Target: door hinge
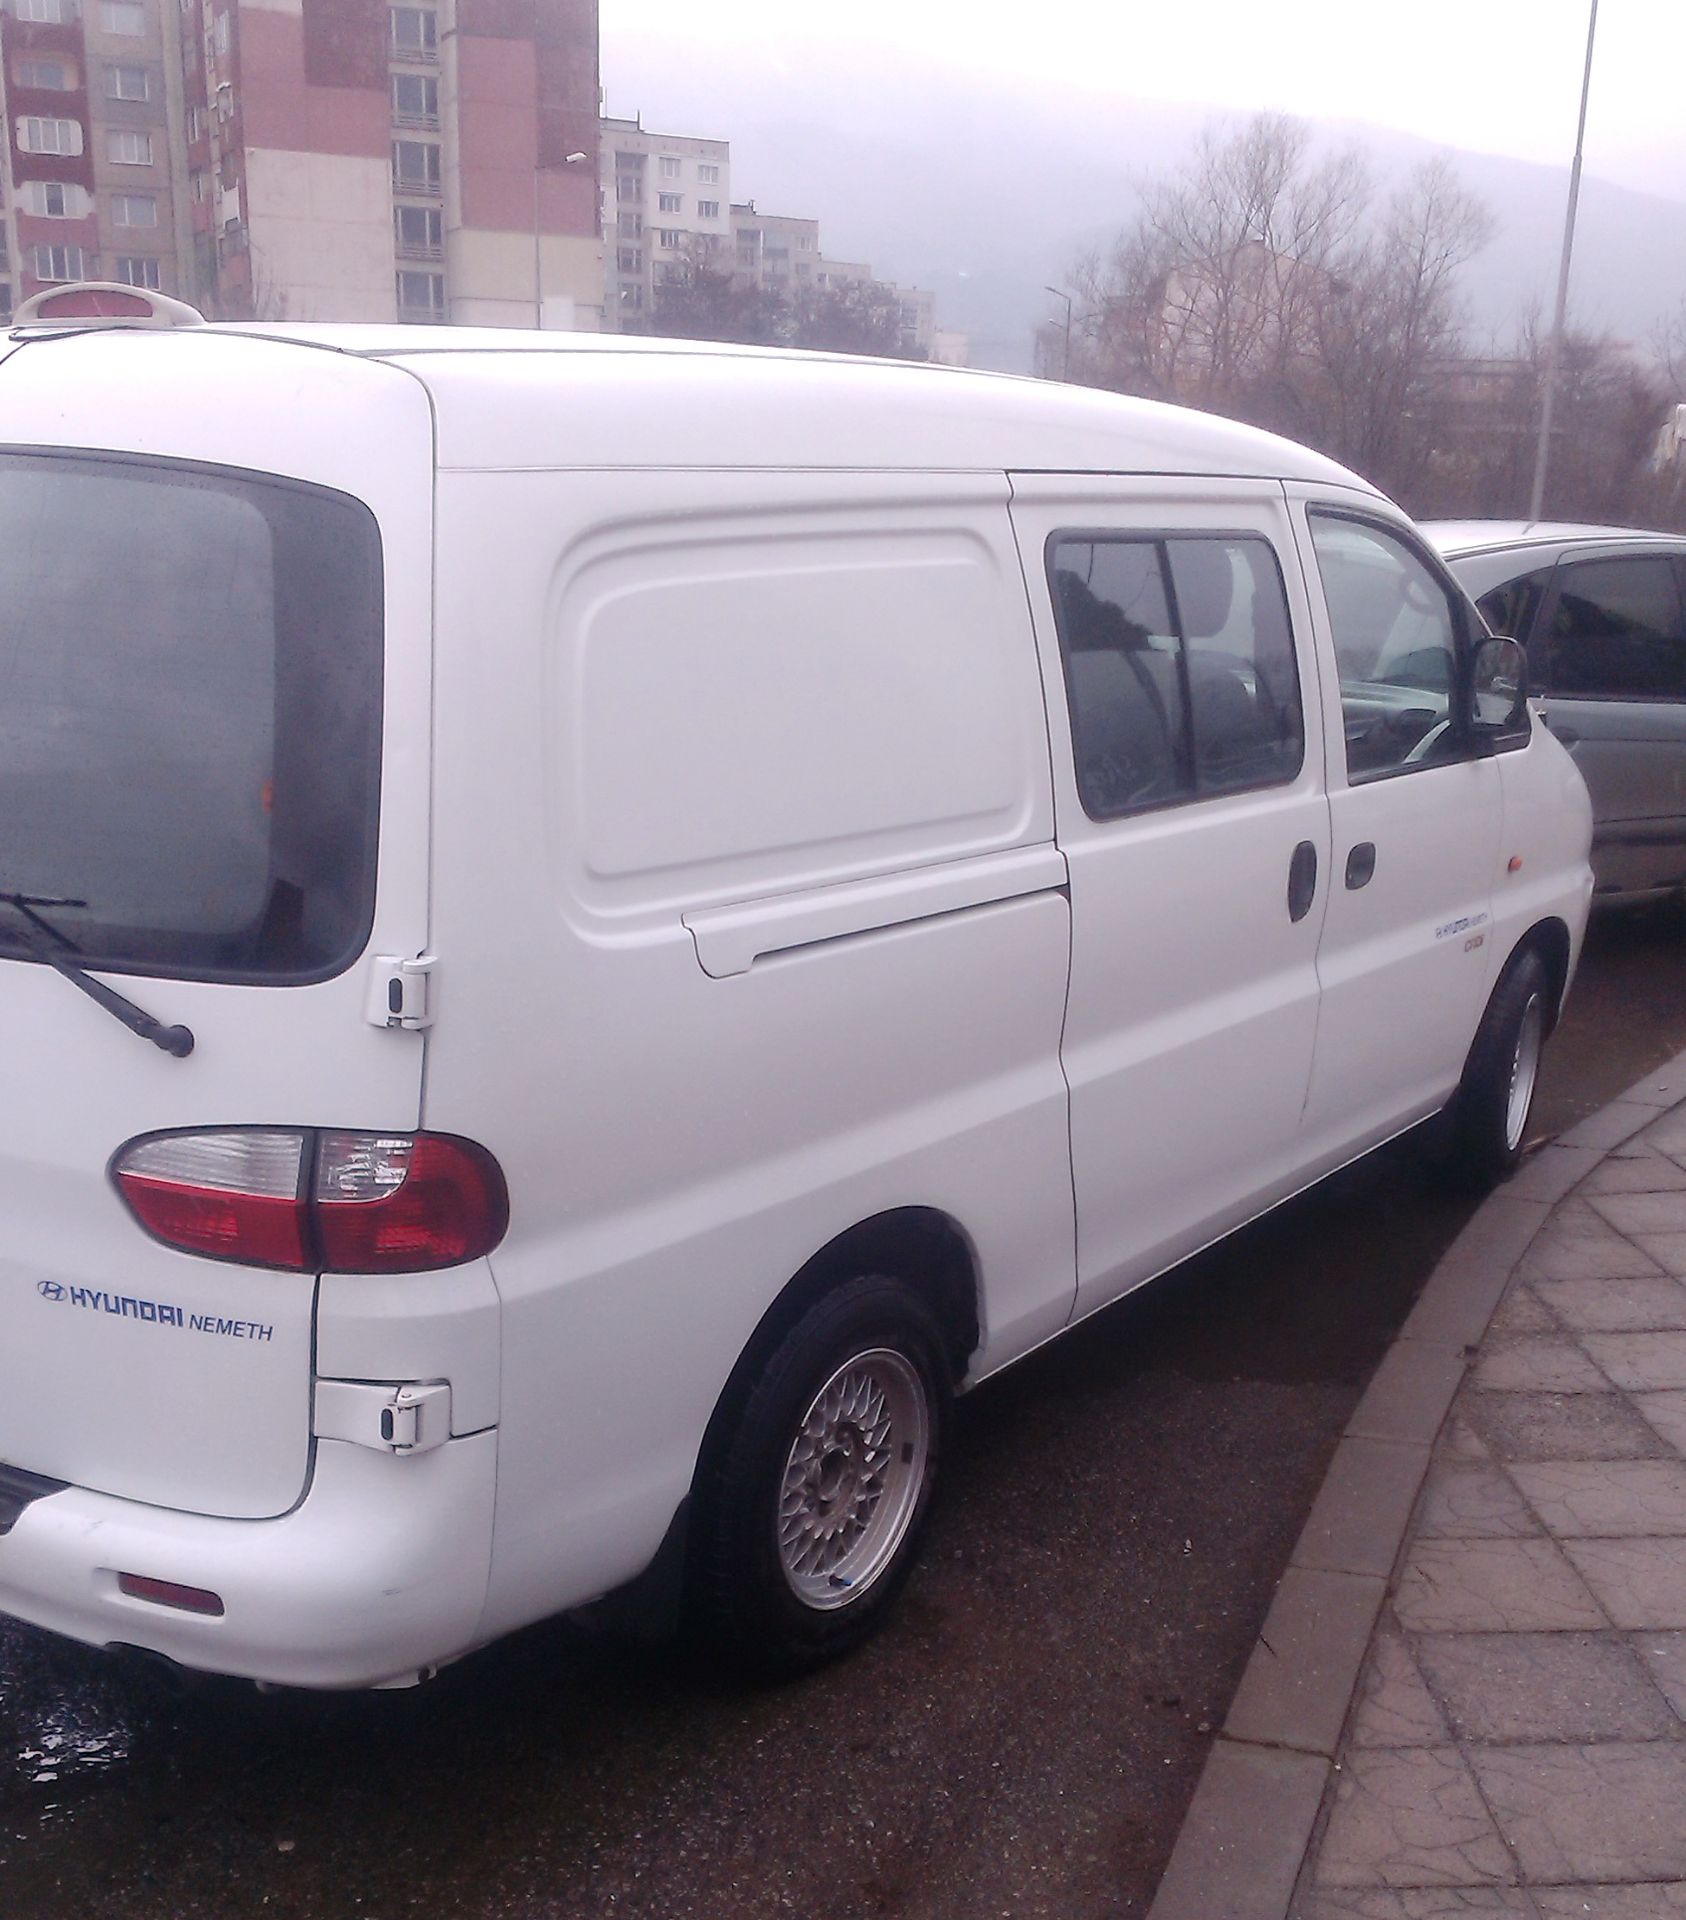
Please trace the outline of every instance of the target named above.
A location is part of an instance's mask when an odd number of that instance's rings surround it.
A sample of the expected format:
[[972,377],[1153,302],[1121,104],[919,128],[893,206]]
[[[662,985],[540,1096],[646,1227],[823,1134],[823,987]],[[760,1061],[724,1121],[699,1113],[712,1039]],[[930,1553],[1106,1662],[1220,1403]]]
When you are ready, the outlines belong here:
[[322,1379],[316,1383],[314,1428],[315,1437],[343,1440],[393,1454],[421,1453],[440,1446],[451,1436],[450,1388],[448,1382],[365,1382]]
[[431,953],[411,958],[378,955],[373,962],[366,1012],[368,1020],[378,1027],[406,1030],[423,1030],[432,1023],[431,975],[438,961]]

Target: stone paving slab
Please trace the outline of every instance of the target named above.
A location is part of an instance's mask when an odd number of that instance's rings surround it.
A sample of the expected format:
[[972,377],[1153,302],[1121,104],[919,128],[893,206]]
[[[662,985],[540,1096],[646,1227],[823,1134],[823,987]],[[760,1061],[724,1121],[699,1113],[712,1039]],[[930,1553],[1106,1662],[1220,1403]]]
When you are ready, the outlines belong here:
[[1614,1625],[1627,1630],[1686,1629],[1686,1549],[1680,1540],[1669,1538],[1617,1539],[1564,1540],[1563,1549]]
[[1642,1741],[1674,1738],[1681,1729],[1678,1720],[1636,1653],[1622,1639],[1602,1633],[1506,1633],[1470,1635],[1422,1635],[1415,1644],[1416,1657],[1457,1741],[1483,1743]]
[[1548,1883],[1682,1879],[1686,1874],[1686,1742],[1630,1743],[1474,1747],[1468,1756],[1486,1804],[1521,1867],[1523,1880]]
[[[1204,1777],[1149,1920],[1544,1920],[1686,1920],[1686,1053],[1544,1152],[1472,1218],[1426,1288],[1344,1435]],[[1321,1814],[1306,1818],[1306,1793],[1321,1796]]]
[[1408,1547],[1399,1576],[1393,1605],[1407,1630],[1484,1632],[1598,1629],[1607,1619],[1558,1543],[1545,1538],[1416,1540]]

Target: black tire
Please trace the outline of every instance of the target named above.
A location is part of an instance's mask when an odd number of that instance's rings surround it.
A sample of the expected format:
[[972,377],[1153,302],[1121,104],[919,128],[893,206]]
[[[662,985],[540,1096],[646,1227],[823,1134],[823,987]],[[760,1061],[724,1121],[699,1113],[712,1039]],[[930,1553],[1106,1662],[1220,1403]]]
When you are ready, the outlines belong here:
[[1468,1056],[1462,1082],[1450,1110],[1451,1126],[1448,1147],[1448,1170],[1460,1185],[1484,1189],[1510,1176],[1521,1163],[1537,1075],[1539,1047],[1550,1030],[1554,1012],[1547,968],[1536,951],[1530,948],[1515,954],[1496,984]]
[[[946,1435],[952,1392],[941,1333],[927,1306],[906,1284],[886,1276],[864,1275],[835,1287],[808,1309],[771,1352],[744,1400],[704,1457],[696,1482],[687,1612],[691,1634],[741,1672],[761,1678],[789,1678],[852,1651],[881,1625],[912,1571]],[[809,1453],[805,1464],[796,1455],[807,1422]]]

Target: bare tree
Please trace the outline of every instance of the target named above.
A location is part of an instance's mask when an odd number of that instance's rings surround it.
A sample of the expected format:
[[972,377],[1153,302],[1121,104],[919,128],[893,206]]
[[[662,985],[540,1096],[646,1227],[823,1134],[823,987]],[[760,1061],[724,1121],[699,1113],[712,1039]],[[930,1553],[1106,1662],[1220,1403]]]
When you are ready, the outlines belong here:
[[1314,316],[1341,269],[1370,192],[1364,164],[1352,151],[1314,162],[1306,128],[1280,115],[1260,115],[1238,127],[1219,122],[1202,133],[1191,161],[1168,177],[1144,185],[1142,210],[1107,257],[1077,261],[1070,276],[1083,322],[1074,332],[1073,371],[1093,382],[1235,413],[1256,411],[1265,396],[1291,382],[1309,346]]
[[1461,189],[1450,163],[1437,159],[1418,169],[1386,205],[1378,230],[1350,248],[1341,277],[1314,313],[1312,404],[1303,425],[1320,446],[1402,497],[1421,493],[1443,436],[1450,395],[1447,373],[1467,353],[1459,281],[1464,268],[1490,237],[1492,222],[1484,206]]
[[1187,165],[1144,189],[1142,210],[1108,255],[1075,261],[1069,277],[1079,313],[1072,375],[1090,382],[1221,411],[1317,445],[1403,494],[1421,485],[1434,463],[1442,369],[1464,352],[1459,281],[1463,268],[1489,236],[1490,218],[1445,162],[1428,163],[1380,205],[1363,157],[1351,149],[1318,159],[1303,125],[1266,114],[1237,127],[1221,123],[1205,131]]

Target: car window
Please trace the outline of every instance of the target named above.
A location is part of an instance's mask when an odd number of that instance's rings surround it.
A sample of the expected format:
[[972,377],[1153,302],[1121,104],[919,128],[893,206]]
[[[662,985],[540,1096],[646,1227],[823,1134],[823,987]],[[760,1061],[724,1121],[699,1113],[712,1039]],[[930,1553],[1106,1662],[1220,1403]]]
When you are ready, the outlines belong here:
[[1108,818],[1161,805],[1292,780],[1303,762],[1303,716],[1284,585],[1275,553],[1264,539],[1244,536],[1160,538],[1084,534],[1058,538],[1050,549],[1050,575],[1065,664],[1079,794],[1091,817]]
[[1547,638],[1546,686],[1556,694],[1598,698],[1686,700],[1686,630],[1677,575],[1668,557],[1633,557],[1570,563],[1560,569],[1559,588]]
[[1341,516],[1313,513],[1310,517],[1313,544],[1324,589],[1339,672],[1348,779],[1357,782],[1459,756],[1463,746],[1451,724],[1454,691],[1460,683],[1460,624],[1449,591],[1418,554],[1396,536],[1379,526]]
[[1494,636],[1513,638],[1526,646],[1530,629],[1552,576],[1552,568],[1547,566],[1510,579],[1480,595],[1475,604]]
[[[348,965],[363,945],[374,909],[382,670],[381,549],[373,516],[353,499],[288,482],[134,458],[6,453],[0,456],[0,810],[5,826],[0,886],[50,900],[86,965],[258,983],[322,979]],[[21,950],[16,924],[0,930],[6,958]]]

